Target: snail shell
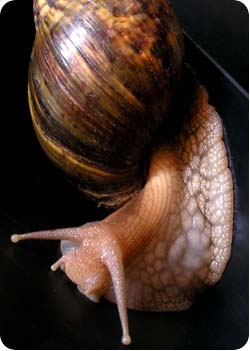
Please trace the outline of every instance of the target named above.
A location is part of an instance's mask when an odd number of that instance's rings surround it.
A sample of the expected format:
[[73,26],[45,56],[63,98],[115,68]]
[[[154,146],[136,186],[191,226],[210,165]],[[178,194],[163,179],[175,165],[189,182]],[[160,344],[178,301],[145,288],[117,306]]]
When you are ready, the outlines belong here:
[[99,202],[111,207],[119,206],[128,201],[132,194],[143,186],[146,175],[145,166],[148,152],[154,136],[163,120],[167,119],[176,82],[180,79],[183,56],[183,41],[180,26],[167,0],[150,1],[142,0],[70,0],[35,0],[34,4],[35,22],[37,31],[31,59],[29,75],[29,104],[36,133],[42,146],[49,158],[73,180],[77,183],[81,190]]
[[[165,121],[170,131],[179,119],[169,119],[171,104],[183,95],[175,94],[175,86],[181,75],[183,50],[181,30],[167,1],[119,0],[71,0],[36,0],[34,4],[37,33],[30,66],[29,85],[29,98],[34,126],[42,146],[51,159],[71,178],[77,181],[83,191],[107,206],[122,206],[143,184],[144,165],[153,140],[157,144],[152,150],[147,182],[140,193],[102,221],[89,223],[79,227],[50,230],[11,236],[12,242],[31,239],[62,240],[62,257],[50,267],[54,271],[60,267],[85,296],[96,302],[103,296],[117,304],[123,333],[122,342],[126,345],[131,342],[128,325],[127,306],[133,309],[156,311],[182,310],[190,307],[198,292],[219,280],[230,256],[233,224],[233,184],[223,140],[223,128],[219,117],[214,108],[209,104],[206,90],[196,82],[191,101],[183,117],[183,122],[173,139],[161,144],[154,139],[160,125]],[[185,95],[192,89],[189,83]]]

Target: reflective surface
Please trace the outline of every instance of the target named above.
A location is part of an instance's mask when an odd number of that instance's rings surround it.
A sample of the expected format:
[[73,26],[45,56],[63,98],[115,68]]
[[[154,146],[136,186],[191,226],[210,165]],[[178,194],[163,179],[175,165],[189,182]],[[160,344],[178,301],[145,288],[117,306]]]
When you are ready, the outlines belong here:
[[[21,349],[85,349],[124,349],[120,342],[120,325],[116,306],[104,301],[96,305],[84,298],[62,273],[50,272],[49,267],[59,256],[59,244],[54,242],[25,242],[15,246],[8,240],[11,234],[52,227],[75,225],[103,218],[108,212],[85,199],[67,183],[48,161],[40,148],[33,131],[27,103],[27,69],[33,38],[32,7],[29,0],[26,5],[19,0],[7,7],[1,16],[1,33],[7,33],[2,42],[4,72],[1,72],[3,91],[2,95],[0,152],[1,156],[0,189],[1,198],[0,207],[0,333],[2,341],[10,348]],[[232,349],[240,347],[247,341],[248,331],[248,100],[244,92],[237,87],[207,58],[187,39],[187,58],[201,81],[210,91],[211,103],[215,105],[224,122],[227,142],[230,148],[232,170],[234,174],[236,203],[234,236],[231,260],[220,283],[206,290],[191,309],[185,312],[173,313],[147,313],[128,311],[132,340],[131,349]]]

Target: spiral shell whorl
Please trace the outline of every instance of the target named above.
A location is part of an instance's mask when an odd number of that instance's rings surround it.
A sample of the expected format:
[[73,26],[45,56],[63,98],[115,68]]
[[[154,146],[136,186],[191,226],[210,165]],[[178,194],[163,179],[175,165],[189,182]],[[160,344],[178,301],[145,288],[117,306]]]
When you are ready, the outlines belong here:
[[171,8],[166,0],[149,1],[141,0],[74,0],[70,1],[60,0],[34,0],[34,13],[37,32],[31,60],[29,76],[29,102],[34,126],[42,147],[55,164],[65,171],[67,175],[76,181],[84,192],[108,206],[119,206],[128,200],[135,191],[142,187],[144,180],[142,175],[146,152],[158,127],[167,116],[171,99],[174,83],[179,78],[182,61],[182,33]]

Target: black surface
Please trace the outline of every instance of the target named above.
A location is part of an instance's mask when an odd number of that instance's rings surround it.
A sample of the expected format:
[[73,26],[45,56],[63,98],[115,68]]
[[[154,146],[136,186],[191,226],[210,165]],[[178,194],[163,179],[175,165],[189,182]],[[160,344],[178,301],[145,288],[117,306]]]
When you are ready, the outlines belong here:
[[170,0],[186,32],[200,45],[222,66],[234,77],[234,79],[248,91],[249,85],[249,20],[248,10],[242,2],[234,0]]
[[[1,18],[1,34],[5,33],[1,42],[1,85],[2,89],[1,110],[1,127],[0,150],[1,154],[0,193],[0,336],[5,345],[14,349],[126,349],[120,343],[121,331],[116,306],[104,301],[99,304],[95,304],[82,297],[62,273],[49,271],[49,267],[59,257],[58,242],[26,242],[14,245],[9,242],[10,234],[38,229],[79,224],[104,217],[107,212],[88,201],[70,187],[44,156],[38,144],[31,125],[27,101],[27,69],[34,34],[31,1],[16,1],[5,6]],[[189,311],[176,313],[145,313],[129,311],[129,320],[133,344],[127,349],[233,349],[241,347],[247,340],[248,334],[248,100],[245,94],[236,86],[202,53],[187,39],[187,56],[202,83],[208,88],[213,103],[223,119],[231,155],[230,159],[234,175],[236,204],[234,236],[231,260],[220,283],[206,291]]]

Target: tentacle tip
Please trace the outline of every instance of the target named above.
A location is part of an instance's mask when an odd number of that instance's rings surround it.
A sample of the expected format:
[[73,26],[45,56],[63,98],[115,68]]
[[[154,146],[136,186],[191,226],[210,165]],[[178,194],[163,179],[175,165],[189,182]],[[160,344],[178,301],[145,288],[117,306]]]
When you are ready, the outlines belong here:
[[122,344],[127,345],[131,344],[131,337],[127,334],[128,335],[123,335],[121,342],[122,340]]
[[17,243],[20,239],[20,235],[14,234],[10,236],[12,237],[10,239],[13,243]]
[[50,269],[52,269],[50,270],[54,272],[59,268],[55,266],[55,264],[54,264],[52,265],[51,265]]
[[54,273],[58,268],[62,268],[62,266],[64,262],[64,257],[63,255],[60,259],[53,264],[52,264],[50,268],[51,268],[51,269]]

